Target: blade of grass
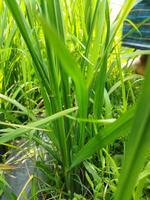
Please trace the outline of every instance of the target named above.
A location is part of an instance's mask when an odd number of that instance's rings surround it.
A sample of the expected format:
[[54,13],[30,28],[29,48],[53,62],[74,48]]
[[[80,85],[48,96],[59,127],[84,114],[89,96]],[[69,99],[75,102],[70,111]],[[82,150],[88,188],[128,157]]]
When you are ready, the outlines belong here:
[[150,92],[150,68],[148,67],[150,64],[150,57],[147,64],[147,71],[145,79],[143,91],[136,111],[133,126],[131,132],[129,135],[126,149],[125,158],[119,182],[117,192],[116,190],[115,200],[127,200],[131,199],[132,192],[135,186],[136,181],[140,172],[143,168],[146,157],[149,152],[150,140],[150,102],[149,104],[150,95],[149,90]]
[[[70,55],[70,54],[66,48],[63,43],[60,39],[56,34],[54,30],[41,18],[42,26],[43,24],[43,29],[45,33],[47,36],[49,43],[49,45],[53,45],[52,46],[60,60],[61,61],[63,70],[72,78],[75,84],[76,88],[76,93],[79,109],[79,115],[81,118],[85,118],[87,115],[88,97],[88,93],[84,78],[85,77],[83,77],[78,65],[75,61]],[[84,130],[84,125],[85,124],[81,123],[80,136],[78,137],[80,137],[79,141],[81,146],[85,145],[84,144],[85,135]]]
[[12,130],[6,134],[3,134],[0,138],[0,142],[1,144],[12,140],[16,138],[17,137],[19,137],[24,134],[30,131],[32,126],[32,130],[33,129],[40,127],[41,127],[46,124],[51,122],[64,116],[68,114],[77,110],[79,108],[75,107],[73,108],[72,108],[62,111],[50,116],[43,119],[39,120],[35,122],[30,123],[25,126],[25,128],[20,128]]
[[46,89],[49,93],[50,91],[48,80],[48,78],[47,74],[45,70],[45,66],[43,62],[40,59],[40,57],[36,50],[34,45],[32,44],[35,44],[34,39],[33,39],[31,30],[26,22],[26,21],[16,1],[16,0],[12,1],[6,0],[5,1],[11,11],[16,22],[26,43],[31,54],[34,62],[36,66],[36,68],[35,69],[38,74],[40,82]]
[[91,156],[98,150],[110,144],[116,139],[120,137],[124,136],[128,134],[131,128],[132,120],[134,113],[134,107],[124,114],[117,120],[112,124],[105,128],[99,133],[90,140],[88,142],[75,156],[72,162],[70,169],[71,169],[82,162],[83,161]]
[[2,99],[14,105],[22,111],[25,112],[23,113],[27,115],[33,120],[35,120],[35,118],[33,114],[25,107],[17,101],[16,100],[6,96],[7,95],[0,94],[0,99]]

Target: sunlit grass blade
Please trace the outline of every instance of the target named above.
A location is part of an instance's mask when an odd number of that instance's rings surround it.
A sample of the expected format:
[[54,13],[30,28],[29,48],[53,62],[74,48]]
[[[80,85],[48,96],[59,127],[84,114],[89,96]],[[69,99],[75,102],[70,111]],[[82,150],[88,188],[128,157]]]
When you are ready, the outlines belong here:
[[115,21],[114,22],[114,23],[111,28],[110,40],[108,46],[109,47],[111,47],[112,44],[115,36],[119,30],[120,30],[122,26],[124,21],[129,13],[131,9],[134,5],[135,4],[135,0],[129,0],[125,1],[123,6]]
[[7,4],[12,13],[15,20],[18,26],[25,41],[32,56],[34,62],[36,66],[36,68],[35,68],[40,80],[40,83],[48,90],[46,91],[50,91],[48,80],[48,78],[47,74],[45,70],[45,66],[43,62],[39,59],[41,58],[38,52],[38,50],[37,52],[34,45],[34,41],[31,30],[26,21],[16,1],[16,0],[12,1],[6,0],[5,1]]
[[[100,5],[103,9],[101,10],[104,12],[101,12],[101,16],[99,16],[100,21],[102,21],[102,23],[98,23],[101,25],[99,29],[100,29],[100,34],[102,33],[101,30],[103,26],[103,20],[104,16],[103,16],[105,12],[104,13],[105,9],[103,8],[103,4],[105,4],[105,1],[103,1],[97,0],[95,8],[93,17],[91,21],[90,31],[88,35],[88,38],[85,49],[84,57],[89,58],[89,52],[91,48],[91,46],[93,43],[92,38],[93,40],[93,33],[95,29],[96,20],[98,16],[99,13],[98,12],[100,8]],[[82,68],[86,67],[84,65],[86,64],[86,60],[83,60],[82,64]],[[88,71],[92,72],[91,71],[91,70],[88,69]],[[101,38],[101,35],[98,36]],[[90,66],[87,68],[91,68]],[[87,74],[90,75],[90,73]],[[86,13],[85,14],[86,16]]]

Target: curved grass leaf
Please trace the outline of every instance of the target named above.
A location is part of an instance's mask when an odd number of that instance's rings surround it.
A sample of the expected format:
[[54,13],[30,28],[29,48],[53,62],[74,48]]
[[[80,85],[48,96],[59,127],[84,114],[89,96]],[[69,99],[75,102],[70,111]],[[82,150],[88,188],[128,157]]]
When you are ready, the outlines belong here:
[[[66,73],[73,79],[76,89],[76,95],[79,108],[79,115],[82,119],[83,118],[87,117],[88,99],[88,92],[85,80],[78,65],[72,57],[67,49],[64,44],[55,32],[51,26],[42,18],[41,17],[41,21],[43,28],[43,30],[45,34],[47,37],[47,41],[49,42],[49,46],[51,46],[54,50],[55,53],[58,57],[61,63],[61,66]],[[85,135],[85,124],[83,123],[80,124],[79,139],[79,145],[82,146],[84,145]]]
[[67,109],[63,111],[59,112],[55,114],[40,120],[38,120],[38,121],[27,124],[28,125],[24,128],[20,128],[12,130],[11,130],[5,134],[1,134],[2,136],[0,138],[0,144],[3,144],[4,143],[12,140],[23,135],[23,134],[27,133],[31,130],[31,126],[33,129],[36,128],[41,127],[46,124],[51,122],[64,116],[68,114],[77,110],[79,108],[75,107],[73,108]]
[[148,67],[150,64],[150,58],[149,58],[147,66],[147,71],[144,84],[143,92],[136,111],[132,129],[130,135],[129,133],[128,141],[125,154],[125,159],[122,170],[120,180],[118,184],[118,188],[116,192],[115,199],[116,200],[127,200],[131,199],[132,192],[135,186],[138,176],[144,165],[145,160],[148,153],[149,153],[150,141],[150,88],[150,68]]
[[65,71],[73,80],[75,84],[76,88],[77,97],[79,106],[79,112],[80,112],[82,117],[86,117],[87,109],[87,101],[88,95],[87,88],[85,82],[84,77],[83,77],[78,65],[72,57],[67,49],[63,43],[60,39],[56,34],[54,30],[46,23],[44,19],[41,18],[42,26],[43,24],[43,29],[45,33],[47,36],[49,42],[52,47],[62,63],[62,66]]
[[124,114],[117,120],[112,124],[105,128],[104,129],[104,130],[91,139],[75,156],[75,157],[72,162],[70,169],[81,163],[83,161],[91,156],[98,150],[110,144],[115,140],[120,137],[124,136],[128,134],[131,128],[132,120],[134,113],[134,107]]
[[31,119],[35,119],[34,115],[25,107],[16,100],[6,96],[2,94],[0,94],[0,99],[2,99],[14,105],[19,109],[24,112],[24,114],[28,115]]
[[16,1],[17,0],[12,1],[6,0],[5,1],[11,11],[16,22],[26,43],[29,50],[32,56],[34,62],[36,66],[36,68],[35,69],[39,77],[40,81],[40,83],[48,90],[46,91],[50,91],[48,80],[48,78],[47,74],[45,70],[45,66],[43,62],[41,61],[41,57],[38,50],[37,49],[35,45],[36,43],[32,36],[32,31],[28,25]]

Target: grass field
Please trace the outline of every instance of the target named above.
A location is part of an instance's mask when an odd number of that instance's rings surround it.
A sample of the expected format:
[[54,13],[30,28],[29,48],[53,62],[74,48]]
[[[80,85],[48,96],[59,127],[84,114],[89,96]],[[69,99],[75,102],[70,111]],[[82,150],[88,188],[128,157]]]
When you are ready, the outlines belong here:
[[[134,4],[136,0],[126,0],[116,18],[112,19],[112,6],[108,0],[19,0],[0,0],[0,7],[0,129],[1,158],[0,169],[0,194],[8,199],[34,199],[67,199],[82,200],[86,199],[103,200],[127,200],[150,199],[150,164],[149,157],[150,135],[150,68],[148,68],[145,77],[133,73],[130,67],[132,60],[139,55],[150,52],[126,48],[121,45],[122,38],[121,34],[123,23]],[[15,171],[21,171],[23,162],[32,163],[27,166],[27,174],[22,181],[21,188],[15,193],[13,188],[22,177],[18,175],[13,181],[13,185],[9,182],[10,176]]]

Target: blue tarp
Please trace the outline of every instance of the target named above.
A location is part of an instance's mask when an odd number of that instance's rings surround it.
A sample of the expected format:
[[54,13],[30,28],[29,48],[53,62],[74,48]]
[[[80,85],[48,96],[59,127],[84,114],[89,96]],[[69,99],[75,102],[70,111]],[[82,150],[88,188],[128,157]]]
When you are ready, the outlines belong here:
[[123,45],[125,46],[132,47],[138,49],[150,49],[150,0],[144,0],[137,4],[136,4],[130,12],[127,18],[127,20],[125,20],[123,28]]

